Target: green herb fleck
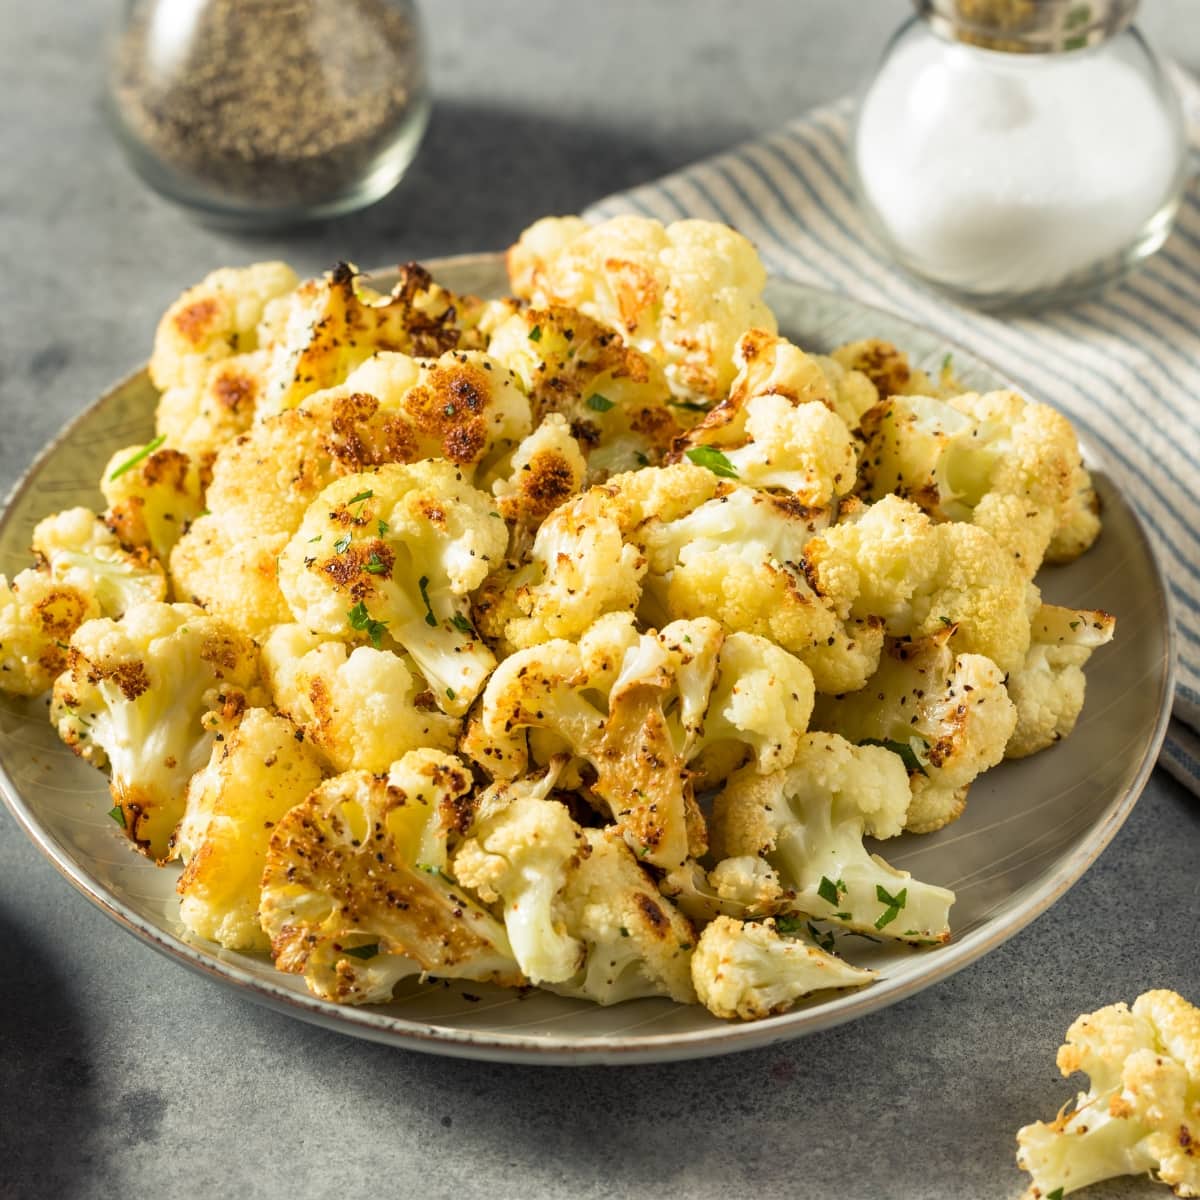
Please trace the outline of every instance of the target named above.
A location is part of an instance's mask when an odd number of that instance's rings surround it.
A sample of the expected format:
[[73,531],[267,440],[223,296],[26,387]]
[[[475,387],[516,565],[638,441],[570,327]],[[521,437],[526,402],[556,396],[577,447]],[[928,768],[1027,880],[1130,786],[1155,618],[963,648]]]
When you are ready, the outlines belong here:
[[345,948],[343,952],[347,955],[363,960],[371,959],[379,954],[379,944],[375,943],[356,947]]
[[323,535],[319,534],[309,539],[308,540],[310,544],[321,541]]
[[709,410],[708,406],[696,402],[671,400],[667,402],[671,407],[675,407],[689,411],[703,413],[707,413]]
[[528,339],[534,342],[540,342],[542,335],[541,325],[534,325],[528,335]]
[[635,460],[639,466],[644,467],[649,465],[649,458],[643,453],[638,450],[635,454]]
[[697,465],[707,468],[719,477],[734,479],[739,479],[738,474],[730,460],[719,450],[711,446],[703,445],[688,449],[686,453],[689,460]]
[[368,573],[375,575],[383,575],[388,573],[388,568],[385,562],[379,557],[378,553],[372,552],[363,569]]
[[881,944],[881,939],[857,930],[848,930],[847,935],[861,938],[875,944]]
[[1074,29],[1087,24],[1091,17],[1091,7],[1087,4],[1080,4],[1072,8],[1068,13],[1065,19],[1064,25],[1066,29]]
[[345,503],[347,507],[364,502],[373,497],[373,489],[368,489],[357,494]]
[[334,542],[334,549],[337,554],[343,554],[347,552],[351,543],[351,534],[345,533]]
[[595,393],[587,398],[585,402],[587,407],[592,410],[598,412],[605,412],[610,410],[615,407],[615,403],[600,393]]
[[952,370],[953,358],[953,353],[946,353],[942,360],[941,367],[942,373],[946,373]]
[[917,754],[911,743],[885,739],[875,739],[869,738],[857,743],[862,746],[871,745],[883,747],[898,755],[910,773],[917,772],[927,777],[928,773]]
[[811,922],[807,922],[807,930],[815,943],[823,950],[827,953],[832,953],[835,945],[835,939],[833,934],[830,930],[823,933]]
[[942,624],[948,627],[954,624],[952,620],[943,614],[942,616],[938,617]]
[[454,613],[450,619],[451,625],[459,632],[469,636],[475,636],[475,632],[470,622],[461,613]]
[[420,594],[425,606],[426,610],[425,622],[428,626],[437,628],[438,622],[433,612],[428,595],[428,588],[429,580],[427,576],[421,576],[418,582]]
[[1073,50],[1085,48],[1087,44],[1087,37],[1084,35],[1078,35],[1064,40],[1063,45],[1064,50]]
[[905,907],[907,899],[907,888],[901,889],[894,897],[881,885],[876,886],[877,899],[888,906],[886,909],[874,923],[876,929],[881,930],[897,918],[901,910]]
[[70,649],[70,644],[61,640],[56,640],[55,644],[59,648],[65,651]]
[[454,690],[450,687],[446,687],[445,692],[446,696],[452,701],[456,699],[456,694]]
[[628,929],[624,926],[620,926],[620,936],[625,938],[629,938],[631,936]]
[[383,519],[379,519],[377,523],[378,529],[378,534],[380,538],[384,537],[390,529],[389,523]]
[[124,829],[128,828],[124,812],[119,804],[113,807],[107,814],[110,818]]
[[1046,1194],[1044,1200],[1063,1200],[1063,1187],[1061,1186]]
[[500,513],[494,511],[490,511],[489,516],[498,519],[503,519]]
[[818,896],[834,907],[838,904],[841,894],[846,891],[845,883],[839,880],[835,883],[823,875],[817,888]]
[[775,918],[775,928],[778,933],[789,936],[797,934],[804,928],[805,921],[801,918],[784,914]]
[[112,471],[109,477],[109,481],[115,480],[130,470],[159,449],[166,442],[166,434],[160,434]]
[[1069,626],[1072,631],[1077,630],[1080,624],[1080,620],[1070,621]]
[[386,629],[387,622],[372,619],[364,603],[360,601],[348,611],[347,617],[353,629],[366,631],[372,644],[377,650],[381,645],[382,636]]

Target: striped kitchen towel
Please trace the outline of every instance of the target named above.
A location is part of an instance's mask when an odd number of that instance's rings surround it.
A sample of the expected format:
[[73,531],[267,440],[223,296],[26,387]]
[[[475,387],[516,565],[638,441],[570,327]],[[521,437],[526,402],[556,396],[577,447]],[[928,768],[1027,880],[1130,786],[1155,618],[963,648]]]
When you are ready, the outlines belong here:
[[[1160,762],[1194,791],[1200,792],[1200,180],[1193,171],[1176,228],[1163,249],[1135,274],[1094,301],[1029,317],[999,319],[955,304],[906,276],[874,245],[856,208],[847,156],[852,108],[847,100],[812,112],[769,135],[638,189],[602,200],[584,215],[598,220],[630,211],[668,221],[686,216],[716,219],[734,226],[754,241],[769,271],[891,309],[985,356],[1029,394],[1062,409],[1103,456],[1124,493],[1133,500],[1156,542],[1166,569],[1178,632],[1179,657],[1174,715]],[[1200,151],[1200,86],[1176,72],[1189,123],[1194,158]]]

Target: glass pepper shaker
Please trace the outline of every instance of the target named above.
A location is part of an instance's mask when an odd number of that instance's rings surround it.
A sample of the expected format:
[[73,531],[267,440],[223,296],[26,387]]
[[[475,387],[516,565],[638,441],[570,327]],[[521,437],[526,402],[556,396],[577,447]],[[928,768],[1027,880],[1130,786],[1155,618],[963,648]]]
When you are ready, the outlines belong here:
[[1137,0],[915,0],[918,13],[897,32],[860,103],[853,139],[853,159],[861,207],[883,243],[902,267],[964,301],[981,308],[1031,308],[1078,298],[1115,279],[1158,249],[1171,231],[1186,175],[1186,136],[1180,101],[1152,51],[1131,23]]
[[161,194],[218,223],[248,227],[275,226],[350,212],[378,200],[396,185],[416,152],[430,112],[420,26],[413,0],[127,0],[109,52],[109,107],[114,128],[136,171]]

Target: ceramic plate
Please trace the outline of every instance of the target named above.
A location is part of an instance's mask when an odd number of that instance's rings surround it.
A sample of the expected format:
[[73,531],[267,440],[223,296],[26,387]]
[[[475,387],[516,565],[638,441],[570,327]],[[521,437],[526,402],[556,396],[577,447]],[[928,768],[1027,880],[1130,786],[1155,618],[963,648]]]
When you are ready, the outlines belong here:
[[[754,1023],[724,1024],[700,1008],[646,1000],[603,1008],[534,991],[524,995],[478,985],[408,983],[388,1007],[342,1008],[311,997],[299,978],[276,973],[265,958],[227,952],[189,937],[178,922],[173,869],[159,869],[130,851],[111,822],[104,778],[62,748],[46,721],[45,701],[0,700],[0,789],[17,820],[68,880],[125,928],[165,954],[282,1011],[342,1032],[419,1050],[464,1057],[546,1063],[662,1061],[717,1054],[774,1043],[861,1016],[929,986],[992,950],[1050,906],[1091,864],[1124,821],[1152,768],[1168,717],[1173,654],[1163,579],[1140,523],[1093,456],[1089,457],[1105,507],[1104,533],[1093,550],[1074,565],[1044,570],[1039,580],[1049,600],[1117,614],[1117,640],[1092,659],[1086,706],[1074,736],[1050,751],[991,771],[973,788],[964,817],[933,836],[900,838],[887,844],[887,858],[923,880],[956,890],[950,945],[916,952],[847,941],[847,956],[880,970],[880,980],[864,990],[818,998],[787,1014]],[[103,506],[99,490],[89,484],[115,449],[150,439],[156,394],[144,371],[125,380],[87,410],[46,449],[12,494],[0,524],[0,570],[10,576],[27,564],[31,530],[41,516],[72,505]],[[907,349],[918,364],[935,371],[952,351],[957,375],[972,388],[1003,386],[1005,380],[972,354],[896,317],[820,291],[776,279],[767,297],[785,333],[807,349],[820,350],[863,336],[882,336]],[[454,290],[503,295],[507,285],[498,255],[429,263],[442,282]]]

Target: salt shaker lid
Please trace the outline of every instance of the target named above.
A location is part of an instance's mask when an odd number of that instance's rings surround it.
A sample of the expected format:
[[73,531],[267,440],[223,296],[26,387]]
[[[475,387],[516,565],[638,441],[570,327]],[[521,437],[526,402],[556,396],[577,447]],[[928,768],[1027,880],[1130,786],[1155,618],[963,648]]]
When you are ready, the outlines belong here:
[[914,0],[915,6],[940,35],[991,50],[1022,53],[1056,53],[1098,44],[1123,30],[1132,20],[1139,0],[997,0]]

